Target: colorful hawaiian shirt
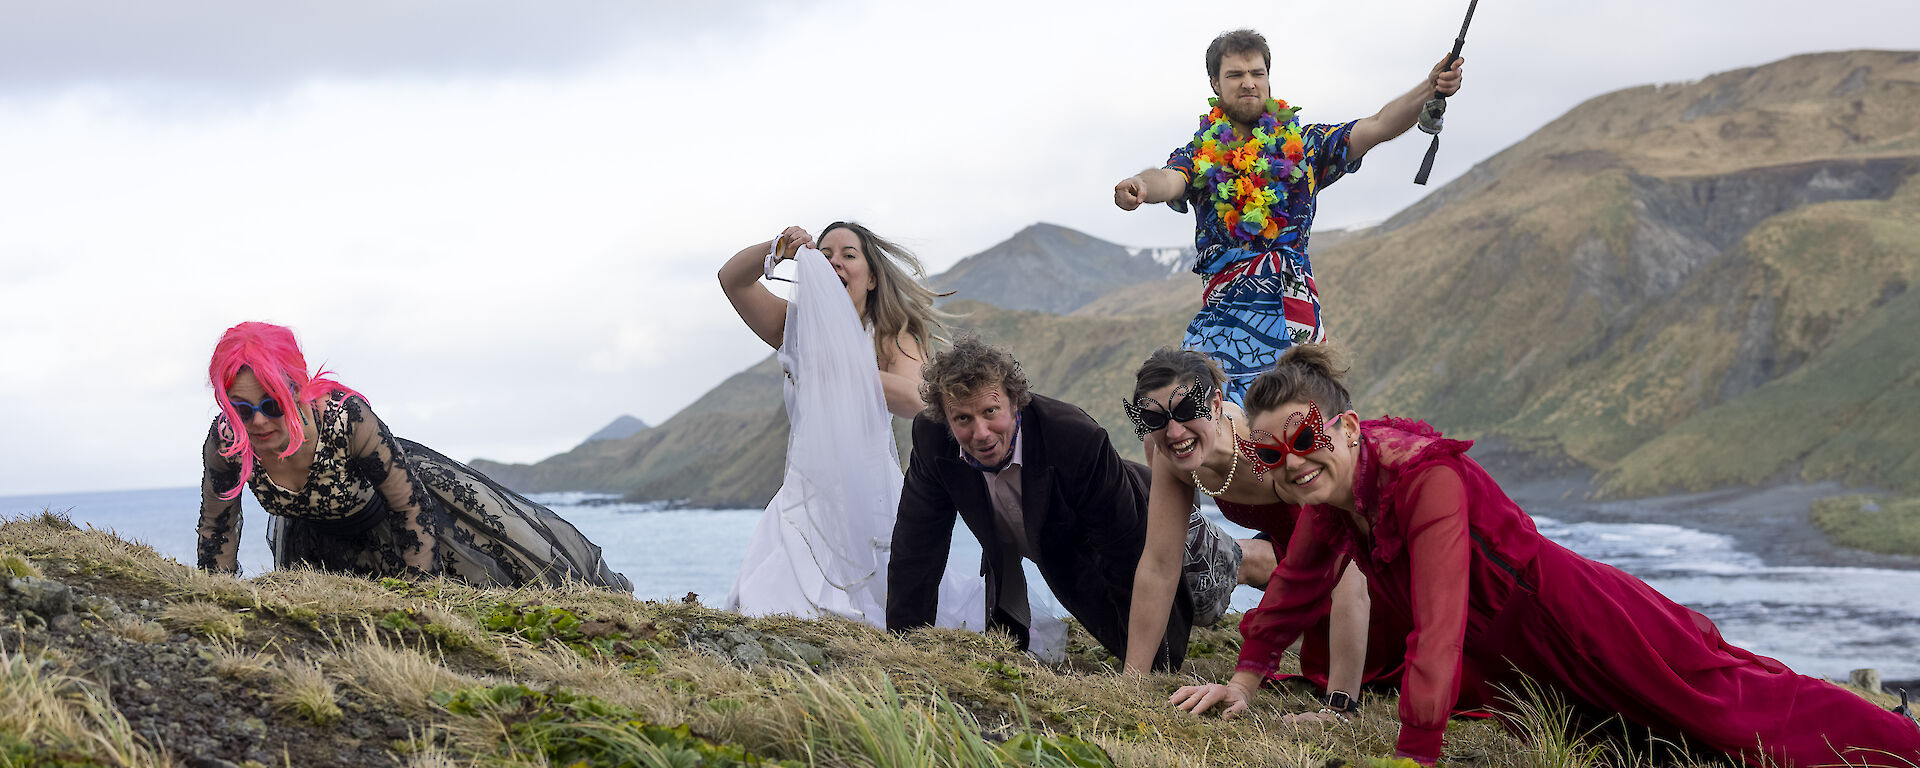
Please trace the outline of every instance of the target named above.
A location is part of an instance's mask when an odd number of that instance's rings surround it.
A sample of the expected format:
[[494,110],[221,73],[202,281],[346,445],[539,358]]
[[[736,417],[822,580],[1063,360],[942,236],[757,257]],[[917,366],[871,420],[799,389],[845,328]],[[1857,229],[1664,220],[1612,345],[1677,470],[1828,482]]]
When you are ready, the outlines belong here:
[[[1230,376],[1225,392],[1229,400],[1240,404],[1250,381],[1275,363],[1280,353],[1295,343],[1324,342],[1326,334],[1307,250],[1317,191],[1360,167],[1360,160],[1348,161],[1349,136],[1354,122],[1339,124],[1308,124],[1301,127],[1306,173],[1290,184],[1282,212],[1287,222],[1275,237],[1247,242],[1231,237],[1216,210],[1190,182],[1183,197],[1168,201],[1170,208],[1195,214],[1195,242],[1198,258],[1192,271],[1207,278],[1202,308],[1186,330],[1182,346],[1212,354]],[[1184,144],[1170,155],[1165,167],[1191,182],[1194,170],[1193,147]]]

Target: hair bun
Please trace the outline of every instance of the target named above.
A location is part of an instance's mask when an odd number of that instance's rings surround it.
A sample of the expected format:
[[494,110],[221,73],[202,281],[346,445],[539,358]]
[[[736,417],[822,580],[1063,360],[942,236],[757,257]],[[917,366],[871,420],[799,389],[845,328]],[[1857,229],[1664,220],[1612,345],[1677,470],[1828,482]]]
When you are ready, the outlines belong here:
[[1276,409],[1291,403],[1312,402],[1325,414],[1338,414],[1352,409],[1350,395],[1342,380],[1348,370],[1339,354],[1332,347],[1322,344],[1296,344],[1283,351],[1273,366],[1250,383],[1242,405],[1250,419],[1257,414]]
[[1276,368],[1287,365],[1303,366],[1312,370],[1337,382],[1343,379],[1349,369],[1340,353],[1327,344],[1295,344],[1282,352],[1275,364]]

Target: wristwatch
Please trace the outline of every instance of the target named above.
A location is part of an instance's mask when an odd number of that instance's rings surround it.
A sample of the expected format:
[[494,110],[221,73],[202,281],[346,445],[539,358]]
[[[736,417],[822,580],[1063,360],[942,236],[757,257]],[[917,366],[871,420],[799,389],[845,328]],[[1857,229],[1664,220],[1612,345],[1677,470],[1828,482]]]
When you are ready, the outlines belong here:
[[1329,709],[1342,714],[1358,714],[1362,700],[1356,696],[1350,696],[1347,692],[1335,690],[1331,692],[1321,700]]

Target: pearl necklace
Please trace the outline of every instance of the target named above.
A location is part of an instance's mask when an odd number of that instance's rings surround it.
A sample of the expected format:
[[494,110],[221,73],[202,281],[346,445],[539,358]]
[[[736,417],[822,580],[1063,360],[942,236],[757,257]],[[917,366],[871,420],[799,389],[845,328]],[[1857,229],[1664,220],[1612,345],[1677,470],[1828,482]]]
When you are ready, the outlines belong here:
[[[1212,490],[1205,487],[1198,478],[1197,470],[1190,472],[1195,488],[1212,498],[1217,498],[1219,494],[1223,493],[1231,486],[1237,466],[1238,450],[1230,451],[1232,458],[1229,469],[1221,486],[1216,490]],[[1232,419],[1228,415],[1227,420],[1230,433],[1237,434],[1234,428]]]

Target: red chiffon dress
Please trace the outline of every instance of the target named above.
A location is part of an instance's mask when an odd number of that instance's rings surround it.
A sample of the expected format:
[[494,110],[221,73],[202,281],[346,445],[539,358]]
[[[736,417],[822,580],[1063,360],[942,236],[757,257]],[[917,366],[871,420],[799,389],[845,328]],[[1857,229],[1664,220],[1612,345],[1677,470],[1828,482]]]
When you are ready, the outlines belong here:
[[1409,622],[1397,755],[1430,764],[1439,758],[1446,719],[1454,704],[1509,708],[1506,698],[1524,678],[1556,688],[1580,709],[1616,714],[1653,731],[1730,754],[1752,765],[1920,765],[1920,725],[1830,683],[1794,673],[1781,662],[1729,645],[1706,616],[1672,602],[1635,577],[1567,550],[1539,534],[1532,521],[1465,452],[1472,443],[1446,439],[1424,423],[1392,418],[1366,422],[1353,482],[1357,511],[1371,532],[1361,533],[1347,513],[1321,504],[1305,508],[1260,605],[1243,618],[1239,670],[1269,675],[1286,647],[1316,622],[1349,557],[1366,573],[1375,607],[1386,606]]
[[[1365,657],[1361,685],[1377,684],[1399,688],[1406,652],[1405,640],[1411,628],[1373,589],[1369,582],[1369,595],[1372,600]],[[1281,503],[1254,505],[1216,499],[1215,503],[1226,518],[1240,526],[1269,534],[1278,558],[1283,559],[1294,531],[1299,508]],[[1304,678],[1324,694],[1327,689],[1330,660],[1330,622],[1331,592],[1311,608],[1317,618],[1305,629],[1299,653],[1301,672],[1297,677]],[[1283,681],[1297,676],[1275,672],[1268,675],[1270,681]]]

